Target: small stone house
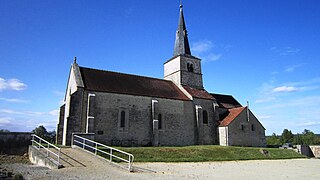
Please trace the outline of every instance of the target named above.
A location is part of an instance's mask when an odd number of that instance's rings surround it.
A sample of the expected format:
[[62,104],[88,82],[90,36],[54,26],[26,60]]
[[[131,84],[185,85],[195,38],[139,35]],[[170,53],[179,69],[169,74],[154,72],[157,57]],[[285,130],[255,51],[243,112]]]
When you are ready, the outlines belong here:
[[[164,79],[160,79],[82,67],[78,65],[76,61],[72,64],[69,75],[64,104],[60,108],[60,116],[57,128],[57,144],[71,145],[72,133],[92,133],[96,141],[109,145],[120,146],[176,146],[216,144],[227,145],[252,146],[265,146],[264,128],[251,112],[250,123],[254,122],[255,132],[261,132],[261,136],[253,142],[255,133],[242,134],[237,124],[243,124],[245,130],[249,127],[245,112],[247,108],[242,106],[231,96],[208,93],[204,88],[202,77],[201,59],[191,55],[186,27],[183,14],[183,9],[181,4],[179,22],[176,37],[173,57],[164,63]],[[242,108],[240,115],[233,118],[232,122],[224,124],[233,113],[238,108]],[[222,136],[219,129],[228,126],[226,131],[221,130]],[[232,138],[226,141],[223,137]],[[236,138],[246,138],[241,140]]]
[[262,125],[249,109],[248,107],[237,107],[239,108],[228,109],[228,115],[220,121],[219,130],[219,139],[220,145],[225,146],[262,146],[262,147],[266,146],[264,128]]

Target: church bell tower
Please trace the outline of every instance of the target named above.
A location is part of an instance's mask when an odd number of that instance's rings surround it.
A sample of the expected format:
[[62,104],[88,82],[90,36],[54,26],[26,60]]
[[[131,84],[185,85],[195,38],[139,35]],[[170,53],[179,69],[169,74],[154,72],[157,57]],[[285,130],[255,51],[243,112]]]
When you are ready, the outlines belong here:
[[164,79],[173,81],[176,85],[181,86],[187,86],[198,89],[203,89],[202,73],[201,68],[201,59],[195,57],[191,55],[191,52],[188,39],[188,36],[184,19],[183,11],[183,7],[181,3],[180,8],[180,13],[178,27],[176,32],[176,36],[174,48],[174,52],[173,57],[164,63]]

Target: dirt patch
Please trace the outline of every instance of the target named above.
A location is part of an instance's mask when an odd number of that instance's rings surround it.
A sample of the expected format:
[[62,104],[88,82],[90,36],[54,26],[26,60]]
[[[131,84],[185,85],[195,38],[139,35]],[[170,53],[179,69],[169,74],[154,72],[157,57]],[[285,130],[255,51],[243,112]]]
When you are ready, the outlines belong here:
[[0,165],[5,163],[6,164],[18,163],[27,164],[31,164],[29,160],[28,154],[25,154],[21,156],[17,155],[0,155]]

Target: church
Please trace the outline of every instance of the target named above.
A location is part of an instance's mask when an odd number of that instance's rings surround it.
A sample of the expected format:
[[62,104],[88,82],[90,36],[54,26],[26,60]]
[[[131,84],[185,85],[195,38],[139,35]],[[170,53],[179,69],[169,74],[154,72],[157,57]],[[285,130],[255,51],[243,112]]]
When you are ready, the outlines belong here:
[[187,31],[183,13],[183,6],[180,4],[180,13],[174,48],[173,57],[164,62],[164,78],[161,79],[95,69],[79,66],[76,61],[71,65],[65,96],[65,102],[60,108],[60,114],[57,129],[57,144],[71,145],[72,133],[83,133],[92,134],[95,141],[112,146],[177,146],[200,145],[247,146],[266,147],[265,129],[248,107],[243,107],[236,99],[229,95],[210,93],[205,90],[203,84],[201,65],[201,59],[192,56],[189,44]]

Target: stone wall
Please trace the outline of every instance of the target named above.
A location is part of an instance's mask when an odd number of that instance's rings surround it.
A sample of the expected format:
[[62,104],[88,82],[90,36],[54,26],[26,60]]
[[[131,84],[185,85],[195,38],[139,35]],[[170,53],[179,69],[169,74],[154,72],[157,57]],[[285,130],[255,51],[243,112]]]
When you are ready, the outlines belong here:
[[319,158],[320,158],[320,146],[318,145],[311,145],[309,146],[314,156],[314,157]]
[[313,153],[308,145],[296,145],[296,149],[293,150],[295,150],[299,153],[308,157],[314,157]]
[[65,104],[60,107],[59,119],[59,123],[58,121],[56,132],[57,132],[56,135],[56,144],[62,144],[63,134],[64,119],[65,109]]
[[247,118],[247,114],[246,110],[245,110],[240,113],[238,117],[228,125],[228,145],[231,146],[245,146],[262,147],[266,147],[265,131],[264,127],[260,124],[256,117],[250,112],[249,120],[249,122]]
[[31,134],[33,133],[23,132],[3,132],[5,133],[0,133],[0,154],[12,154],[23,155],[23,154],[28,152],[28,147],[31,143]]
[[[217,144],[218,138],[217,139],[217,134],[218,116],[218,110],[214,111],[213,102],[212,100],[202,99],[198,99],[194,98],[194,104],[196,105],[200,105],[202,109],[201,110],[200,116],[198,124],[199,127],[198,128],[197,135],[198,133],[198,144]],[[208,117],[208,124],[204,124],[203,121],[203,111],[207,111]]]
[[[71,67],[69,76],[65,98],[65,102],[63,126],[62,144],[65,145],[70,145],[71,138],[71,134],[67,130],[71,129],[76,128],[76,131],[79,127],[81,130],[81,123],[77,122],[77,120],[81,119],[82,114],[83,102],[83,92],[84,86],[81,77],[81,75],[79,67],[75,62]],[[79,108],[77,109],[74,108]],[[70,127],[67,126],[72,126]]]
[[[187,85],[191,87],[196,88],[202,89],[203,87],[203,83],[201,69],[201,64],[200,59],[190,57],[182,56],[177,56],[176,58],[172,59],[164,64],[164,79],[173,81],[173,82],[179,86],[180,85]],[[191,72],[188,71],[187,66],[188,63],[193,65],[193,71]]]
[[[194,112],[189,110],[193,108],[193,105],[191,101],[170,100],[168,99],[147,97],[118,94],[95,92],[94,102],[89,102],[93,105],[91,107],[93,110],[91,115],[94,116],[94,126],[95,140],[109,145],[134,146],[148,146],[152,145],[153,139],[152,100],[158,100],[158,111],[155,116],[160,113],[162,117],[162,129],[159,130],[159,145],[190,145],[194,144]],[[120,114],[123,110],[126,115],[126,122],[124,128],[120,128]]]
[[[64,113],[63,127],[62,132],[63,136],[62,137],[62,144],[65,145],[71,145],[72,133],[77,132],[84,132],[82,127],[85,126],[81,120],[82,118],[84,102],[83,99],[84,95],[84,91],[82,88],[78,88],[78,91],[74,92],[66,103],[69,103],[69,105],[65,105],[64,108],[60,109],[60,111],[68,111],[68,113]],[[61,132],[61,128],[59,128],[60,122],[59,122],[57,135],[60,136]],[[66,114],[68,114],[68,117],[65,117]],[[59,136],[58,139],[56,140],[59,140]],[[69,108],[68,110],[66,109]]]

